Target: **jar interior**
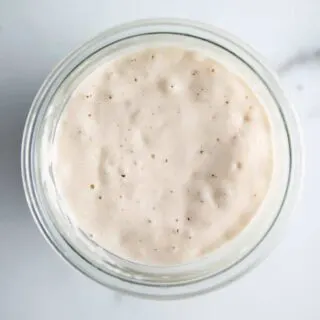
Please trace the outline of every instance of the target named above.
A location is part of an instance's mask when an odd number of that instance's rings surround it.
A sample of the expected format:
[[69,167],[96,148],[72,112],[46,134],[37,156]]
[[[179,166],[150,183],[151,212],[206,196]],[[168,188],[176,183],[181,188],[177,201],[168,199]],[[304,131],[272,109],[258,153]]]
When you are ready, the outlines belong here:
[[[88,56],[83,56],[74,68],[70,66],[65,75],[58,80],[58,85],[47,94],[50,99],[46,109],[41,110],[37,116],[38,125],[34,131],[34,159],[31,159],[34,179],[38,182],[35,186],[35,196],[38,200],[39,208],[42,213],[41,223],[51,232],[51,237],[64,241],[65,253],[79,257],[79,264],[88,264],[101,273],[99,282],[103,282],[103,274],[110,275],[115,279],[126,282],[142,284],[148,286],[174,287],[197,282],[220,275],[247,257],[263,240],[276,221],[285,199],[290,177],[291,163],[291,157],[290,142],[286,122],[280,106],[272,91],[261,76],[261,70],[244,60],[237,50],[232,51],[222,43],[212,41],[192,35],[175,33],[154,32],[149,34],[130,35],[126,38],[122,38],[94,51]],[[211,57],[244,80],[256,95],[266,111],[270,121],[272,133],[274,166],[272,178],[268,193],[258,211],[250,222],[236,237],[206,256],[187,264],[164,267],[144,265],[123,259],[100,247],[76,227],[74,223],[67,213],[61,197],[56,187],[52,171],[51,156],[57,125],[66,104],[71,94],[84,78],[100,65],[121,55],[136,51],[144,47],[156,47],[159,46],[177,46],[202,52]],[[67,253],[71,247],[72,253]]]

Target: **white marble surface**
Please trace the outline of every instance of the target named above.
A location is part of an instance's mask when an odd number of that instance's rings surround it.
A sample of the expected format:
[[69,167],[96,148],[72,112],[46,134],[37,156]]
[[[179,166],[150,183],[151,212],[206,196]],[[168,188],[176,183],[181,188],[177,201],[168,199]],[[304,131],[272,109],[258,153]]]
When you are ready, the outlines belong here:
[[[175,0],[133,0],[89,0],[22,0],[10,1],[0,0],[0,260],[0,320],[14,319],[155,319],[226,319],[267,320],[271,319],[312,320],[320,319],[320,230],[319,186],[320,176],[320,1],[316,0],[272,0],[268,1],[246,0]],[[272,65],[279,71],[285,90],[298,111],[304,131],[304,141],[306,152],[306,174],[302,199],[297,209],[298,213],[284,241],[265,262],[249,274],[235,283],[219,291],[186,301],[164,302],[145,301],[117,294],[91,281],[72,269],[59,258],[45,242],[35,227],[24,200],[20,176],[20,142],[24,120],[33,97],[47,73],[66,53],[100,31],[115,24],[134,19],[160,16],[164,17],[171,16],[195,19],[222,27],[242,38],[267,57]]]

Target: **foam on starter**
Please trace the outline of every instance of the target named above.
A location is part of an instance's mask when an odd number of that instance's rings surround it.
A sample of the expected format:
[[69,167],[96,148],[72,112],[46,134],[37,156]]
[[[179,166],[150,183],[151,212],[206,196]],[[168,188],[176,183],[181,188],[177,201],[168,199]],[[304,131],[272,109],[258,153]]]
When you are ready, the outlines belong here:
[[80,228],[98,244],[121,257],[144,263],[166,265],[188,262],[213,251],[240,233],[255,214],[266,194],[271,179],[273,166],[271,131],[267,115],[255,95],[240,78],[205,54],[177,47],[146,48],[105,63],[84,79],[71,96],[59,121],[54,144],[53,170],[55,182],[61,197],[69,209],[68,213]]

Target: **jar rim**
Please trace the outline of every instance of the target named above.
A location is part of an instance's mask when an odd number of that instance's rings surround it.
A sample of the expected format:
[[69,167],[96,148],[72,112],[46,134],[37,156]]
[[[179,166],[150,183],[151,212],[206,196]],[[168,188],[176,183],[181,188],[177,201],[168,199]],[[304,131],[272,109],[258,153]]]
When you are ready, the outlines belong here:
[[[140,20],[118,26],[103,32],[67,56],[49,75],[38,92],[33,102],[26,121],[22,142],[21,162],[22,178],[27,201],[36,224],[48,242],[65,260],[82,273],[104,285],[124,292],[148,298],[171,299],[191,296],[216,289],[236,279],[258,264],[274,246],[281,233],[299,195],[303,173],[303,157],[301,137],[301,130],[295,112],[286,99],[281,89],[276,76],[266,65],[262,58],[254,50],[226,32],[211,26],[189,20],[175,19],[153,19],[151,20]],[[36,190],[36,179],[32,169],[36,164],[33,158],[36,152],[36,130],[44,116],[45,112],[44,107],[48,105],[50,95],[54,95],[57,84],[62,78],[67,66],[74,68],[103,46],[110,45],[116,38],[120,41],[130,36],[139,36],[156,32],[168,32],[166,33],[194,36],[216,45],[219,40],[224,49],[237,53],[239,58],[246,64],[250,66],[269,90],[276,102],[284,119],[288,137],[290,156],[290,167],[287,188],[285,192],[283,202],[278,214],[269,229],[248,254],[220,274],[201,279],[195,282],[190,282],[177,286],[166,287],[158,284],[154,285],[114,277],[98,267],[76,250],[44,216],[39,203]]]

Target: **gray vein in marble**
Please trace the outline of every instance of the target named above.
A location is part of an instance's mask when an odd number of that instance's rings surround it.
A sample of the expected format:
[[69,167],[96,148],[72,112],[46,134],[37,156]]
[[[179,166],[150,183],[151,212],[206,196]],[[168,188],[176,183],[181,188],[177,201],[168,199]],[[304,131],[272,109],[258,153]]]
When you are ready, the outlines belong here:
[[300,52],[295,55],[278,66],[277,71],[280,75],[283,75],[289,72],[293,69],[299,66],[300,66],[313,62],[319,62],[320,64],[320,48],[316,48],[318,49],[306,52]]
[[[300,115],[309,120],[316,120],[320,118],[320,107],[317,102],[320,99],[320,91],[314,90],[315,87],[320,80],[317,76],[320,65],[320,48],[315,48],[314,50],[304,51],[299,51],[289,59],[288,59],[278,66],[277,71],[281,78],[288,84],[287,88],[289,95],[291,94],[292,101],[295,105],[299,105]],[[310,70],[310,66],[316,72],[311,74],[309,79],[304,76],[300,77],[299,75],[302,70]],[[294,89],[292,86],[292,81],[285,81],[292,77],[299,82],[295,82]],[[318,92],[319,94],[314,94]]]

